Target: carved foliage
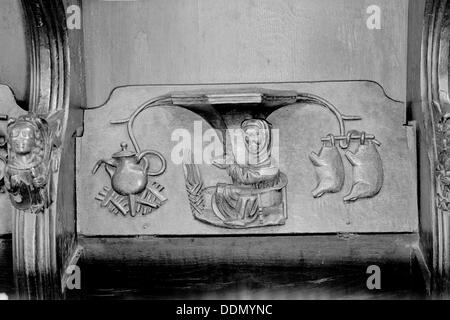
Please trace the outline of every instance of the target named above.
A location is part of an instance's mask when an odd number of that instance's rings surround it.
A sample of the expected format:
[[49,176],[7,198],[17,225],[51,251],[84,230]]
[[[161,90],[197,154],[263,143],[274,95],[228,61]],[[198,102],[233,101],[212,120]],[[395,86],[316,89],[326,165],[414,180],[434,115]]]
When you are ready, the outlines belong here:
[[449,118],[443,117],[441,121],[437,124],[436,129],[436,142],[438,154],[438,162],[436,167],[437,187],[437,204],[439,209],[447,211],[450,211],[450,140],[450,123]]

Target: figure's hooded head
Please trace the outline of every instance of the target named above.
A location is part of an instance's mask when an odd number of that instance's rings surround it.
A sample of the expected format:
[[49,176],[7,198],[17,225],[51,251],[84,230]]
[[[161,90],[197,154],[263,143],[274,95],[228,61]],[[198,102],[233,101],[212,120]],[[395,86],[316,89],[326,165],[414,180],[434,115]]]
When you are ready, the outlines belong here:
[[248,154],[247,164],[250,166],[254,166],[258,167],[261,166],[270,165],[271,161],[271,149],[272,145],[271,130],[271,124],[265,120],[261,119],[250,119],[242,122],[241,127],[243,131],[245,144]]

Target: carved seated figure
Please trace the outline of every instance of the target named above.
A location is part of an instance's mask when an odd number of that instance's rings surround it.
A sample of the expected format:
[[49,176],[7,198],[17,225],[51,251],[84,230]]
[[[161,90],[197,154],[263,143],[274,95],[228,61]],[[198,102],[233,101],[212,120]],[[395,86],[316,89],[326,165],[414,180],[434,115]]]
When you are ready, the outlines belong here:
[[44,122],[40,119],[34,116],[27,115],[9,121],[7,133],[8,139],[8,153],[7,164],[5,170],[5,186],[10,195],[12,203],[17,209],[25,210],[30,209],[35,213],[41,211],[49,205],[48,193],[46,189],[48,173],[48,165],[44,162],[45,152],[45,133],[46,127]]
[[[230,227],[247,227],[265,225],[283,224],[285,217],[283,202],[283,191],[288,180],[280,172],[279,168],[273,164],[271,156],[272,140],[270,123],[261,119],[249,119],[240,124],[243,131],[246,154],[246,160],[244,164],[234,162],[229,164],[215,160],[214,165],[219,168],[226,169],[234,184],[218,184],[212,197],[212,209],[215,215],[226,225]],[[269,217],[271,213],[275,213],[275,220]]]

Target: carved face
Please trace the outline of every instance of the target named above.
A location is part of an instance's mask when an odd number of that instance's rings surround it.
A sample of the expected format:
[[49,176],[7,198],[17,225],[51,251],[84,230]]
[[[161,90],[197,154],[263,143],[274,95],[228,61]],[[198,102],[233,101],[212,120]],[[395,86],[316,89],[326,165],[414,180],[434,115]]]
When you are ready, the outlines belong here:
[[243,122],[241,126],[244,132],[245,145],[248,152],[248,164],[255,166],[264,165],[270,162],[271,152],[271,134],[270,125],[267,121],[260,119],[251,119]]
[[245,141],[247,145],[249,152],[253,153],[255,154],[259,152],[260,148],[261,139],[260,135],[260,131],[259,129],[255,127],[250,127],[252,128],[248,128],[245,132]]
[[24,155],[31,153],[33,149],[36,145],[36,139],[33,128],[25,123],[17,125],[11,130],[10,135],[11,146],[15,153],[19,154]]

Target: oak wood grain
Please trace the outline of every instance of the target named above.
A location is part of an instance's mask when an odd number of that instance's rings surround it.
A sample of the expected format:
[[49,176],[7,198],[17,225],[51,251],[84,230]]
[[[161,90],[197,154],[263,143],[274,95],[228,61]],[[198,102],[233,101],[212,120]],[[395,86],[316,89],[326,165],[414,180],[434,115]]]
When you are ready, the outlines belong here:
[[[129,238],[83,238],[79,240],[85,249],[83,258],[80,264],[82,275],[82,292],[68,292],[70,299],[205,299],[394,299],[426,298],[420,276],[417,272],[412,251],[418,240],[417,234],[387,235],[353,235],[254,237],[155,238],[151,237]],[[367,290],[367,266],[377,264],[382,271],[382,290],[375,292]]]
[[12,88],[17,99],[20,101],[28,100],[28,70],[29,66],[28,61],[28,56],[26,40],[26,29],[20,0],[4,0],[0,2],[0,45],[1,49],[0,60],[0,83],[7,84]]
[[[180,0],[111,1],[92,0],[83,2],[83,30],[85,38],[86,70],[88,93],[88,106],[102,104],[115,86],[138,84],[183,84],[339,80],[367,79],[379,82],[393,98],[404,101],[406,93],[406,36],[408,1],[373,0],[369,1],[351,0],[238,0],[198,1]],[[365,24],[370,15],[365,12],[370,5],[378,5],[381,10],[382,25],[380,30],[369,30]]]

